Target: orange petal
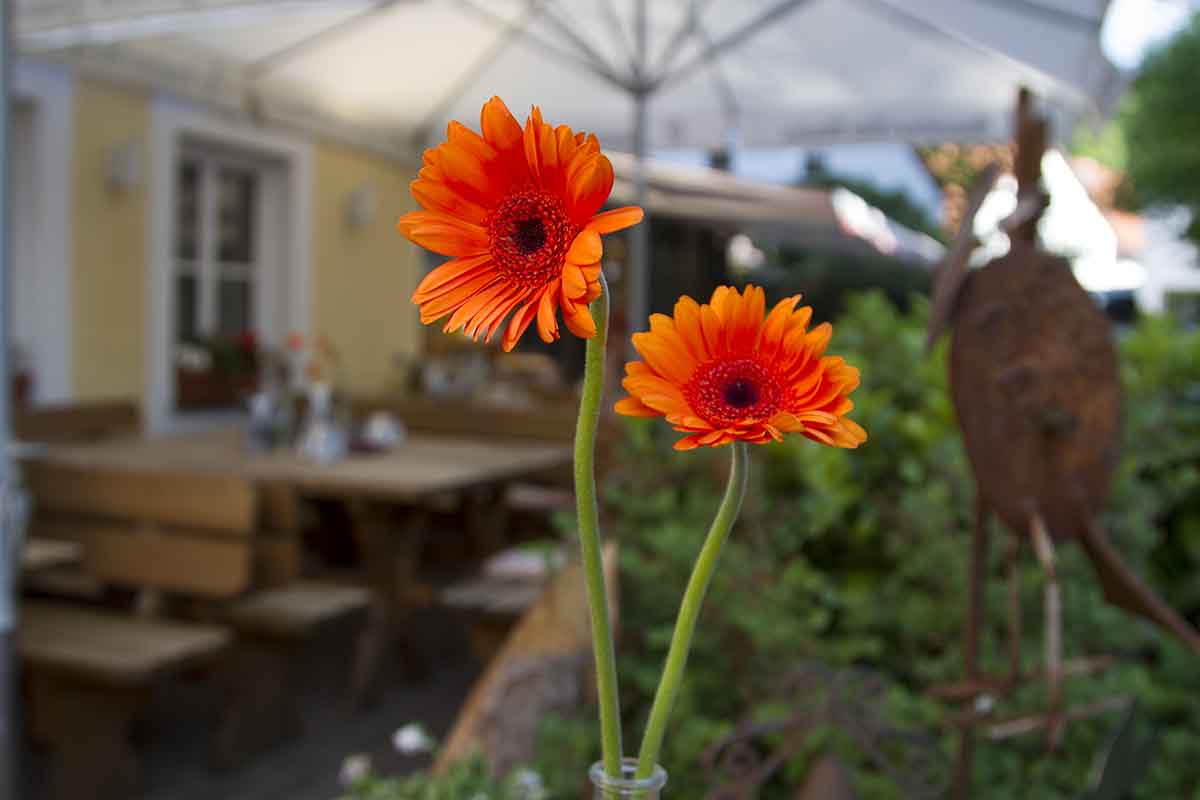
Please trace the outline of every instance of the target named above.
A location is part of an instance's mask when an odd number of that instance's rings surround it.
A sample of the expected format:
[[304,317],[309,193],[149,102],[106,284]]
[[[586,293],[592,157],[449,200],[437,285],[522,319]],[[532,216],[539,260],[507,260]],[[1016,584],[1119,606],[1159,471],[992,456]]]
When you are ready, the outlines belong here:
[[488,205],[494,205],[502,199],[501,192],[488,173],[483,162],[471,151],[451,143],[444,143],[440,149],[442,159],[441,168],[449,179],[462,185],[468,196]]
[[539,304],[536,300],[531,300],[519,309],[511,318],[506,328],[501,344],[503,350],[508,353],[514,348],[535,317]]
[[585,339],[594,337],[597,332],[595,322],[587,306],[579,305],[573,313],[563,315],[568,328],[574,335]]
[[538,185],[542,185],[542,176],[540,160],[540,149],[538,139],[538,132],[542,124],[540,109],[533,105],[530,116],[526,121],[523,132],[523,148],[531,176]]
[[477,292],[482,291],[500,278],[489,272],[474,277],[469,281],[440,296],[420,304],[421,322],[428,323],[437,319],[455,309]]
[[812,359],[821,356],[824,352],[832,336],[832,326],[827,322],[819,325],[807,334],[806,339],[806,345],[810,350]]
[[488,249],[488,239],[486,230],[481,227],[437,212],[425,211],[415,211],[402,216],[397,224],[398,230],[407,238],[419,245],[440,254],[450,256],[467,256],[480,254]]
[[577,264],[592,264],[598,262],[602,258],[603,252],[602,242],[599,234],[591,230],[585,229],[576,236],[566,256],[567,261]]
[[617,402],[614,406],[614,410],[619,414],[626,416],[641,417],[657,417],[662,415],[646,406],[634,397],[626,397]]
[[758,349],[761,357],[767,360],[773,359],[779,350],[788,321],[796,304],[801,299],[800,295],[793,295],[778,302],[767,316],[762,327],[759,338]]
[[597,153],[585,157],[582,161],[577,157],[572,169],[567,176],[567,207],[568,215],[576,224],[586,225],[603,205],[611,192],[614,180],[613,170],[610,162],[604,155]]
[[480,205],[463,197],[444,183],[419,178],[410,185],[413,196],[421,206],[431,211],[441,212],[481,226],[485,224],[488,212]]
[[[559,331],[552,298],[554,291],[546,290],[542,295],[538,305],[537,316],[537,325],[539,334],[543,341],[547,343],[553,342],[559,338]],[[555,286],[555,292],[559,287]]]
[[636,206],[627,206],[600,213],[593,217],[586,227],[600,234],[606,234],[618,231],[632,226],[641,222],[644,217],[643,209]]
[[588,288],[588,283],[581,269],[576,265],[572,263],[568,263],[563,267],[562,277],[564,293],[571,298],[583,297],[586,293]]
[[493,96],[483,107],[481,111],[481,128],[484,137],[497,151],[506,151],[521,147],[523,133],[520,124],[499,97]]
[[700,314],[701,328],[706,348],[710,358],[725,354],[725,346],[724,327],[712,306],[707,304],[700,307]]
[[674,443],[673,448],[678,451],[687,451],[695,449],[699,446],[695,436],[688,436]]
[[643,333],[634,333],[632,339],[635,347],[647,364],[659,374],[678,385],[684,385],[690,380],[692,371],[689,365],[682,364],[677,349],[653,333]]
[[457,281],[464,280],[476,271],[490,268],[491,256],[486,253],[478,255],[454,259],[439,266],[430,272],[420,283],[413,294],[414,301],[418,303],[436,296],[453,287]]
[[448,124],[447,133],[447,141],[471,154],[482,164],[486,165],[496,159],[498,155],[497,150],[482,137],[457,121],[452,121]]

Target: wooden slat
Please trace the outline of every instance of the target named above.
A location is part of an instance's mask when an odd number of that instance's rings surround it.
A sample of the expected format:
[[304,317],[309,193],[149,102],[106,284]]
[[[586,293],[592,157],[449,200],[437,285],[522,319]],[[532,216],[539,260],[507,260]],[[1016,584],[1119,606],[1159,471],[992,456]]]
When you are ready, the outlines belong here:
[[248,538],[216,537],[185,529],[139,529],[127,524],[61,516],[47,517],[43,515],[34,522],[38,536],[78,541],[83,548],[83,571],[105,582],[139,588],[149,588],[216,598],[238,597],[250,588],[252,575],[252,541]]
[[396,414],[410,430],[456,435],[475,435],[532,439],[564,443],[572,442],[578,411],[577,402],[573,401],[553,405],[547,404],[521,409],[482,405],[470,401],[413,397],[393,400],[375,399],[355,401],[356,411],[362,415],[379,410],[386,410]]
[[272,636],[292,637],[306,633],[316,626],[351,614],[365,611],[368,603],[367,591],[358,587],[313,582],[297,581],[289,585],[257,592],[236,604],[230,610],[229,620],[238,630]]
[[18,650],[22,658],[31,664],[119,685],[132,685],[145,683],[164,671],[182,668],[215,655],[230,643],[230,635],[223,627],[170,623],[141,620],[51,603],[25,602],[21,609],[17,632]]
[[26,483],[35,498],[37,510],[136,520],[165,525],[178,525],[248,536],[254,529],[255,499],[252,485],[243,478],[230,475],[106,469],[85,465],[38,461],[28,464],[25,470]]
[[41,407],[19,411],[14,416],[13,427],[17,438],[27,441],[48,442],[78,442],[138,433],[141,428],[140,412],[136,403],[128,400],[112,400],[87,403],[76,403]]

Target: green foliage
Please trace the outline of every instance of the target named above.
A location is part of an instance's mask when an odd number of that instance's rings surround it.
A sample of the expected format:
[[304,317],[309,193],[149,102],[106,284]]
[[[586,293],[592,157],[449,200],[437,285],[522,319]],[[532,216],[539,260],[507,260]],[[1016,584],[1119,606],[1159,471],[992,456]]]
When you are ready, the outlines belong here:
[[455,764],[443,775],[435,777],[423,773],[402,778],[384,777],[367,774],[354,781],[348,793],[338,800],[544,800],[545,795],[538,777],[527,769],[518,769],[500,780],[492,775],[481,757],[470,757]]
[[1139,205],[1182,205],[1191,209],[1193,216],[1190,236],[1200,241],[1200,83],[1195,79],[1200,73],[1200,14],[1196,14],[1190,25],[1164,47],[1148,56],[1122,105],[1113,126],[1094,138],[1081,141],[1084,151],[1112,167],[1127,170],[1132,186],[1133,202]]
[[[902,314],[878,292],[854,297],[836,326],[832,349],[863,368],[855,415],[872,436],[858,451],[839,451],[801,440],[755,449],[751,489],[742,519],[724,555],[708,599],[663,754],[672,796],[699,797],[705,789],[699,763],[703,751],[742,718],[771,714],[771,687],[788,667],[813,657],[835,666],[864,665],[881,672],[895,685],[886,711],[893,724],[929,726],[944,713],[923,695],[928,686],[962,677],[961,639],[973,490],[949,401],[944,353],[924,355],[925,301]],[[1200,616],[1196,566],[1200,564],[1199,451],[1200,334],[1185,334],[1167,320],[1148,319],[1122,343],[1126,401],[1125,448],[1108,520],[1114,540],[1138,570],[1195,620]],[[630,423],[619,470],[609,486],[608,529],[622,540],[622,612],[621,675],[628,747],[635,747],[661,668],[683,586],[719,496],[728,458],[725,451],[674,454],[667,449],[675,434],[659,421]],[[1188,797],[1200,780],[1200,681],[1195,659],[1172,640],[1104,603],[1079,549],[1067,544],[1060,549],[1064,586],[1067,654],[1115,652],[1130,658],[1100,677],[1069,682],[1068,700],[1082,702],[1119,693],[1138,697],[1159,734],[1159,750],[1138,798]],[[1083,794],[1115,717],[1071,724],[1062,752],[1049,755],[1038,737],[979,747],[975,774],[977,798],[1075,798]],[[1001,536],[996,535],[989,572],[989,612],[983,663],[993,673],[1004,671],[1005,592]],[[1034,668],[1041,653],[1040,569],[1027,556],[1022,573],[1026,668]],[[854,765],[865,798],[897,798],[898,790],[843,741],[836,745]],[[1040,709],[1043,687],[1034,683],[1005,704],[1005,715]],[[942,737],[942,756],[948,766],[953,754],[953,736]],[[773,787],[763,797],[787,797],[784,787]],[[555,750],[559,764],[569,759],[561,746]],[[803,775],[803,757],[788,772]]]

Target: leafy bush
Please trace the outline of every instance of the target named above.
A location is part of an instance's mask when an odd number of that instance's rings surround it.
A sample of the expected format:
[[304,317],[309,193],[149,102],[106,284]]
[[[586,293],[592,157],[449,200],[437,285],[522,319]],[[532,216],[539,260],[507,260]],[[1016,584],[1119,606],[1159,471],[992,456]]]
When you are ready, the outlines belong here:
[[[674,797],[702,796],[701,752],[743,717],[768,712],[772,684],[787,667],[812,657],[833,665],[865,665],[886,675],[896,686],[889,711],[898,724],[926,725],[942,714],[923,694],[930,685],[960,679],[971,507],[974,493],[949,398],[943,347],[932,359],[922,350],[927,304],[919,300],[903,315],[878,292],[855,297],[835,326],[833,349],[864,369],[855,415],[872,436],[864,448],[847,452],[798,440],[755,450],[752,484],[745,511],[712,586],[663,756]],[[1200,334],[1185,334],[1166,320],[1147,319],[1121,343],[1126,391],[1125,445],[1108,520],[1114,541],[1141,573],[1193,619],[1200,617],[1200,470],[1200,402]],[[631,749],[644,721],[669,640],[678,599],[721,489],[727,452],[670,454],[671,431],[659,421],[630,423],[619,473],[609,483],[607,531],[621,536],[623,590],[621,676]],[[1157,631],[1105,604],[1078,547],[1060,547],[1067,655],[1113,652],[1132,657],[1098,678],[1069,681],[1068,700],[1078,703],[1120,692],[1138,697],[1160,734],[1157,757],[1139,798],[1187,797],[1200,782],[1200,674],[1195,657]],[[1112,716],[1070,725],[1062,751],[1048,756],[1039,737],[978,747],[975,774],[977,797],[1075,798],[1081,794],[1114,721]],[[995,533],[989,565],[989,613],[982,658],[988,672],[1003,673],[1005,617],[1003,551],[1009,537]],[[1026,551],[1021,580],[1025,620],[1024,665],[1033,669],[1041,656],[1041,572]],[[857,756],[858,781],[865,798],[897,797],[897,791]],[[1005,703],[1006,714],[1039,709],[1043,690],[1035,683]],[[943,737],[945,763],[953,758],[954,736]]]

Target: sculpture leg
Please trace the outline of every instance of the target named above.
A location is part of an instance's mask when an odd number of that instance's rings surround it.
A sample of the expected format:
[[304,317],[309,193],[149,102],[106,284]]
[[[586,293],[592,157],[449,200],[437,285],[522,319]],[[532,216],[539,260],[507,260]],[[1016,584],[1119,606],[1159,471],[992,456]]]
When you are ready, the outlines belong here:
[[1061,713],[1062,691],[1061,597],[1055,562],[1055,550],[1042,518],[1035,514],[1031,520],[1031,535],[1036,555],[1045,573],[1046,581],[1044,592],[1045,614],[1045,650],[1048,699],[1048,746],[1053,750],[1060,744],[1063,732],[1063,721]]
[[[978,653],[980,636],[985,608],[984,588],[990,529],[989,524],[989,510],[981,495],[977,494],[975,521],[972,538],[971,563],[969,577],[969,605],[964,634],[965,646],[964,658],[967,685],[975,684],[979,679]],[[967,800],[970,796],[970,782],[973,760],[974,731],[972,723],[966,722],[960,730],[960,745],[955,767],[953,796],[958,800]]]
[[1007,556],[1008,606],[1008,638],[1009,684],[1015,686],[1021,680],[1021,647],[1022,613],[1020,593],[1020,572],[1021,538],[1013,535],[1010,540]]

